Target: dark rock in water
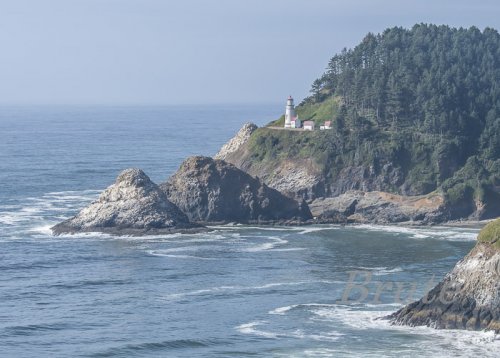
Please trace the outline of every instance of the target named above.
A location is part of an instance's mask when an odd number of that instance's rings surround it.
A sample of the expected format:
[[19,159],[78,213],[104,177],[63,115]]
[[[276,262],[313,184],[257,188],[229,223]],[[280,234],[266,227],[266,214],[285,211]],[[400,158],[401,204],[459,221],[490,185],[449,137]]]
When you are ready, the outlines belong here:
[[497,220],[487,225],[480,233],[477,244],[471,252],[455,266],[453,270],[445,276],[443,280],[420,300],[410,304],[393,314],[387,317],[395,325],[426,326],[443,329],[493,330],[499,334],[500,330],[500,219]]
[[167,197],[185,213],[192,222],[219,222],[264,223],[268,222],[295,223],[313,219],[306,203],[299,203],[262,183],[259,179],[253,177],[225,161],[199,156],[195,156],[184,161],[178,171],[165,183],[160,185],[161,189],[166,193]]
[[74,217],[54,226],[52,230],[54,234],[88,232],[101,232],[120,235],[133,235],[161,233],[169,233],[181,231],[194,231],[199,230],[200,226],[191,224],[186,216],[173,204],[167,198],[157,185],[153,183],[147,175],[140,169],[127,169],[120,174],[115,183],[106,189],[95,202],[82,210]]

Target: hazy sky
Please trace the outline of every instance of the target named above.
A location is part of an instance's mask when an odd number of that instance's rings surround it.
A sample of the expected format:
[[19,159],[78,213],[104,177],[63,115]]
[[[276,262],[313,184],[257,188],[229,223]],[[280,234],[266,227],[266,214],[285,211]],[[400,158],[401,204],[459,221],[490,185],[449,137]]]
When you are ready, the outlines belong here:
[[34,0],[0,0],[0,104],[163,104],[280,102],[290,93],[299,99],[307,95],[313,80],[321,75],[330,57],[344,47],[351,47],[359,42],[367,32],[378,32],[395,25],[408,27],[421,22],[441,24],[500,28],[500,0],[345,0]]

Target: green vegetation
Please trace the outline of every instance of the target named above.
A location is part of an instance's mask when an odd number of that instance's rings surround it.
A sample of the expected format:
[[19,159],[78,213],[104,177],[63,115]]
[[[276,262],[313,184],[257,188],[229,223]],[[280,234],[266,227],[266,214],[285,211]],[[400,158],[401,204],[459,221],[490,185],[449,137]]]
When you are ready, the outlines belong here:
[[[309,103],[306,105],[297,106],[296,110],[297,114],[302,121],[311,120],[315,122],[316,126],[322,125],[325,121],[334,120],[338,113],[339,109],[341,106],[341,97],[330,97],[320,102]],[[274,126],[280,126],[280,127],[284,125],[284,114],[279,119],[268,124]]]
[[[252,138],[254,159],[265,161],[301,155],[313,157],[323,167],[327,184],[333,185],[342,169],[352,167],[365,167],[372,175],[380,177],[378,189],[411,195],[424,194],[441,189],[449,202],[458,206],[478,200],[483,202],[500,200],[498,189],[500,185],[500,34],[490,27],[482,31],[474,27],[467,29],[421,24],[409,29],[398,27],[385,30],[381,35],[368,34],[354,49],[345,49],[330,60],[326,72],[313,83],[310,95],[296,109],[302,120],[311,119],[319,123],[333,118],[334,129],[319,133],[297,133],[260,130]],[[283,117],[272,124],[283,125]]]
[[323,152],[323,146],[319,143],[325,143],[328,137],[324,131],[307,132],[303,132],[280,130],[275,130],[264,127],[257,129],[251,137],[249,143],[250,152],[252,153],[252,161],[261,162],[278,161],[282,159],[293,158],[301,158],[305,159],[311,157],[315,158],[318,163],[323,165],[327,163],[327,152]]
[[493,243],[495,248],[500,249],[500,219],[498,219],[492,222],[491,222],[483,228],[479,234],[478,238],[478,242]]

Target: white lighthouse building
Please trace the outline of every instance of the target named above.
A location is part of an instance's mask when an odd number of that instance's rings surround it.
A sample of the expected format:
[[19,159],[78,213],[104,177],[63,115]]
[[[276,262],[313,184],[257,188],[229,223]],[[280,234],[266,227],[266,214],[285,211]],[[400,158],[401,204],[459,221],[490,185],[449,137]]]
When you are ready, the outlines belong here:
[[294,107],[294,103],[293,99],[290,95],[287,100],[287,103],[285,111],[285,117],[284,128],[291,128],[295,128],[295,125],[292,127],[292,121],[296,122],[295,121],[296,119],[296,115]]

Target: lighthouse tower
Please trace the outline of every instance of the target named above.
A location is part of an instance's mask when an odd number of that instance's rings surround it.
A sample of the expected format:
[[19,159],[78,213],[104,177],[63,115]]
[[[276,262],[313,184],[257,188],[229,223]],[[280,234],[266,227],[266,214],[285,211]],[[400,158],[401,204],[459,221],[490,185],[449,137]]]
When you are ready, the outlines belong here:
[[292,126],[292,121],[294,121],[296,116],[294,107],[294,103],[293,99],[290,95],[287,100],[287,103],[285,113],[285,119],[284,128],[291,128]]

